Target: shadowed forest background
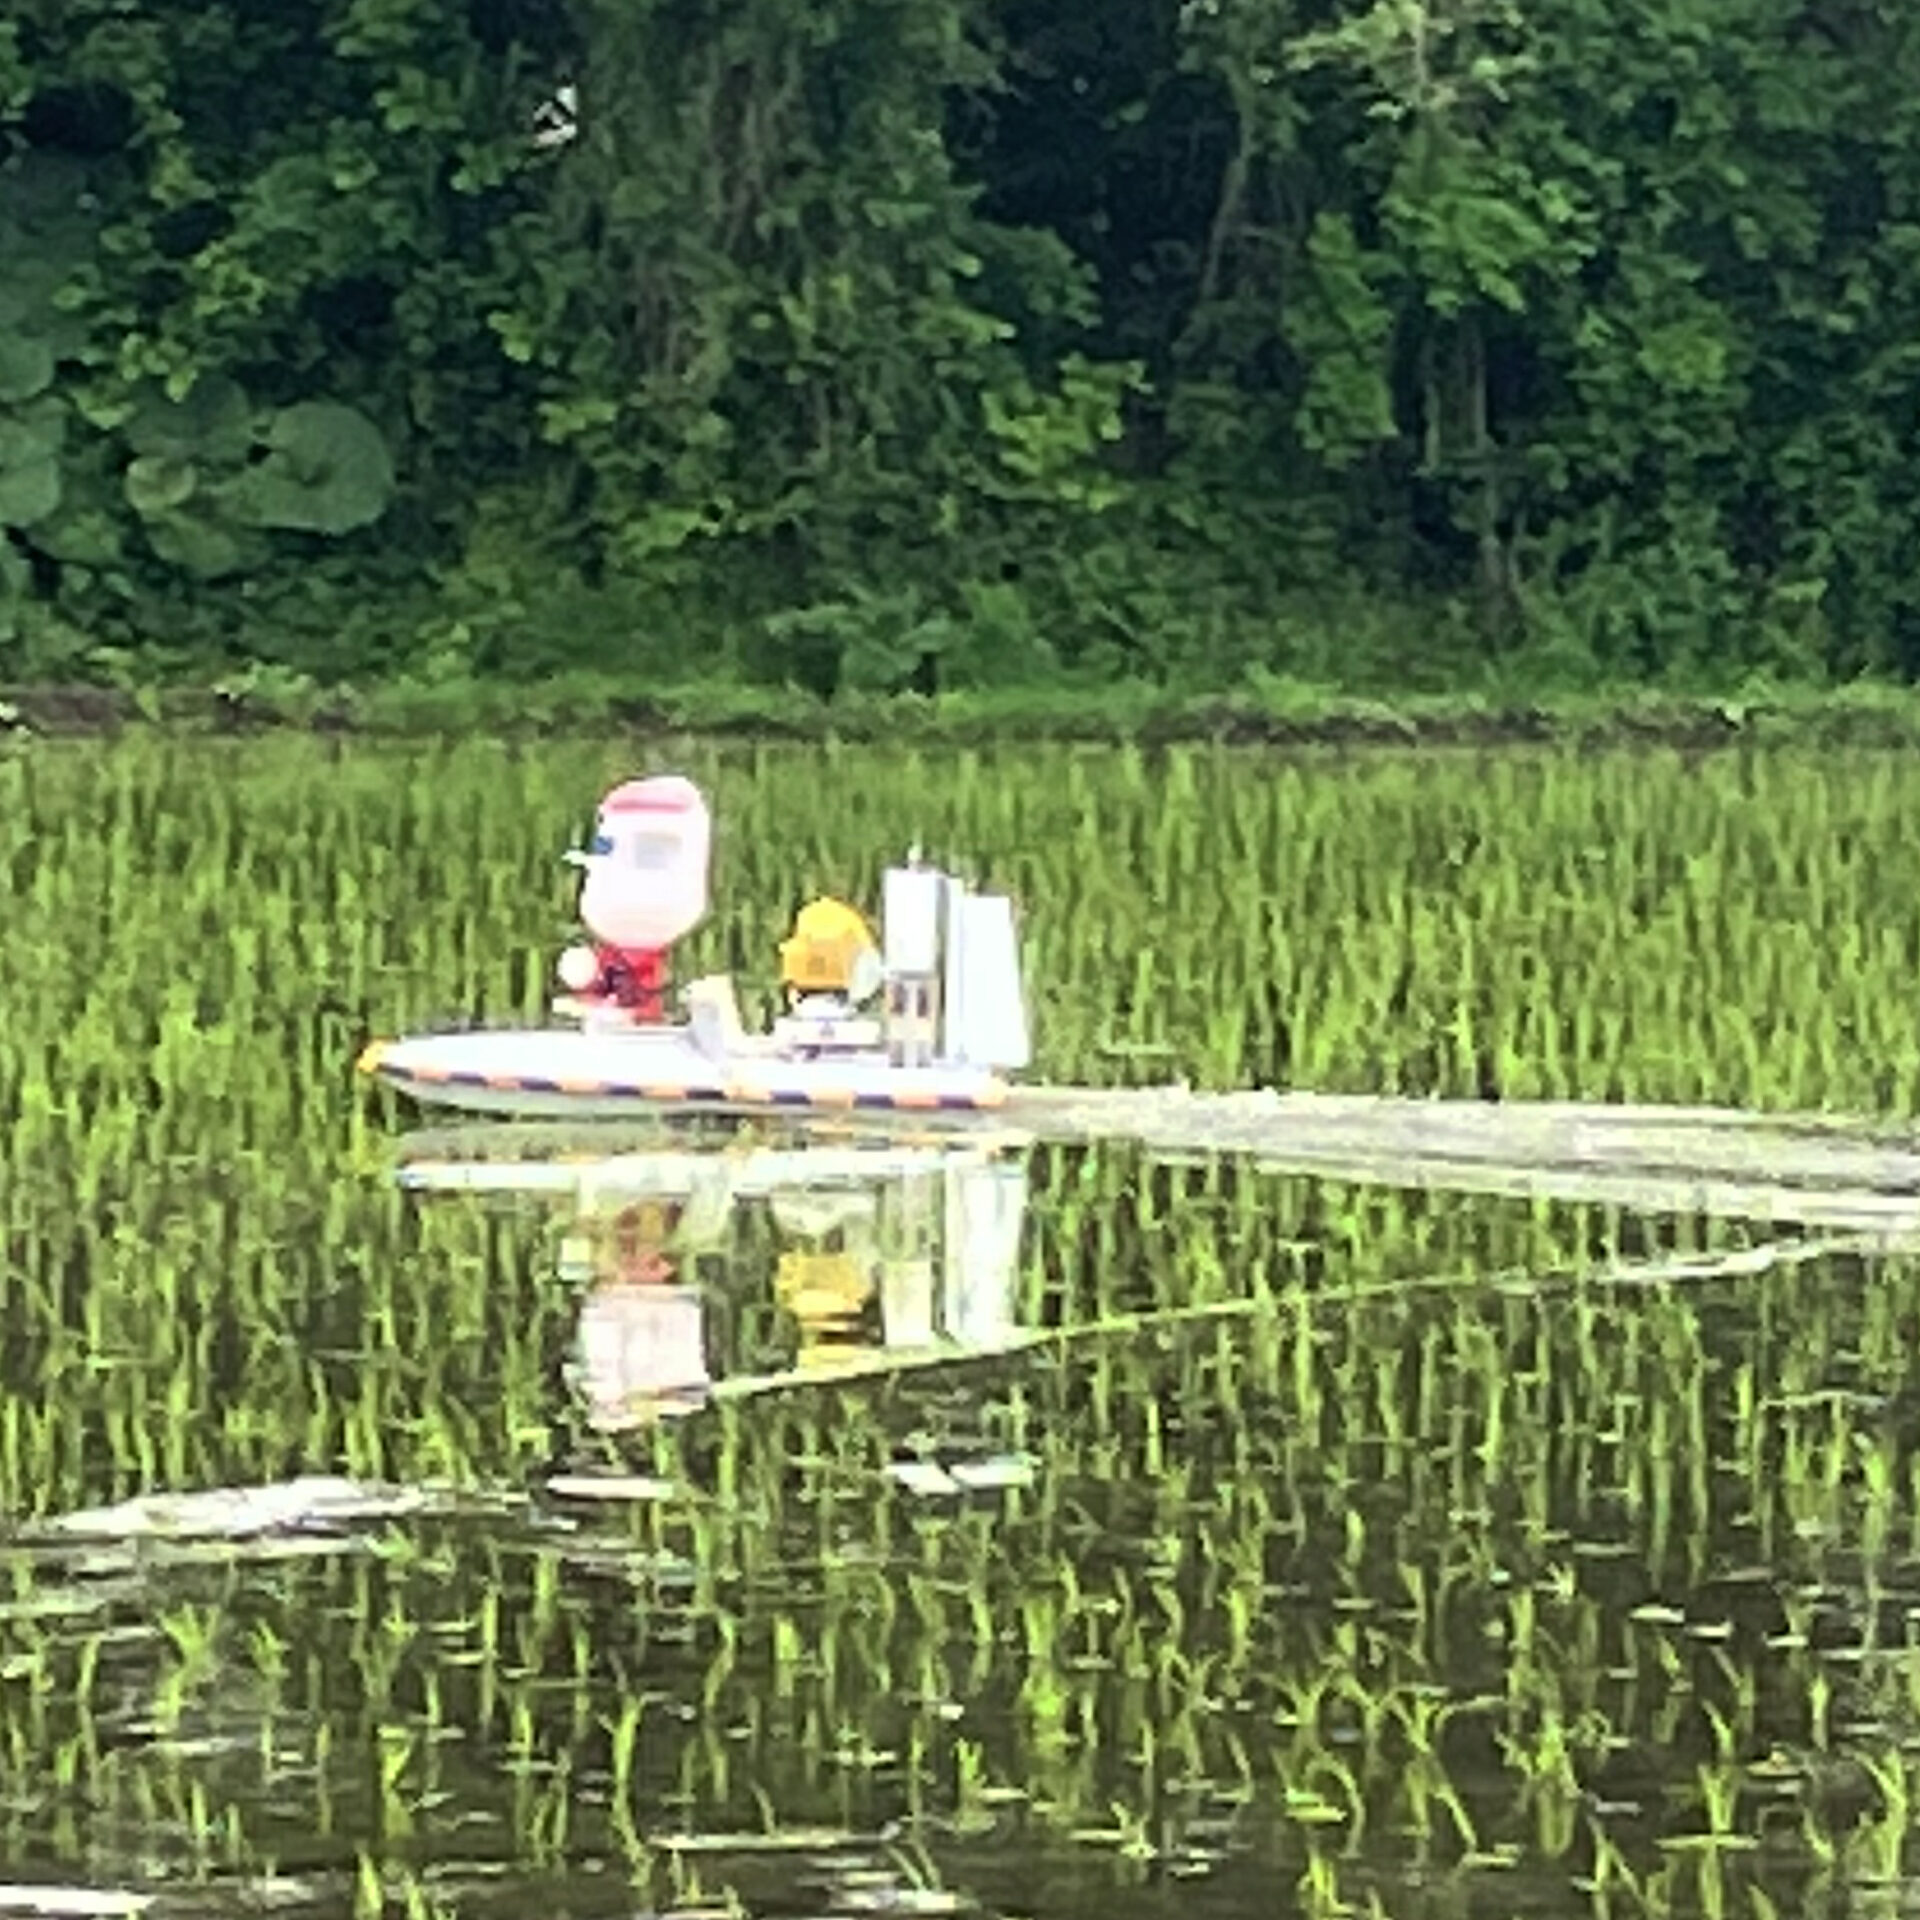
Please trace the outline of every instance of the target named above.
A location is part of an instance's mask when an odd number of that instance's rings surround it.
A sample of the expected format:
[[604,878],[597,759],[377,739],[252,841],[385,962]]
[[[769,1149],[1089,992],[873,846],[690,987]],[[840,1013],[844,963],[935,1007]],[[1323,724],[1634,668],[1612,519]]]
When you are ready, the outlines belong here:
[[1920,400],[1920,11],[1900,0],[728,0],[14,0],[0,38],[0,680],[199,676],[241,665],[319,681],[615,672],[639,684],[714,679],[879,693],[1124,680],[1200,689],[1285,677],[1362,690],[1913,676],[1920,667],[1914,443]]

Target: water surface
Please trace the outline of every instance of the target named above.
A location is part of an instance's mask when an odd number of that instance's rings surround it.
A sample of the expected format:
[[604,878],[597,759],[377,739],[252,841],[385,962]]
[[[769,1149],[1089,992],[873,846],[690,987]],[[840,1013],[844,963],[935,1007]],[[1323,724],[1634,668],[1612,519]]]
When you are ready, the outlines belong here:
[[[298,1512],[242,1502],[24,1514],[0,1558],[0,1853],[11,1879],[151,1896],[157,1912],[546,1914],[580,1920],[658,1909],[803,1916],[974,1911],[1039,1920],[1144,1915],[1892,1912],[1902,1907],[1920,1583],[1909,1375],[1920,1271],[1905,1258],[1812,1253],[1759,1274],[1714,1266],[1763,1232],[1699,1221],[1357,1188],[1099,1152],[898,1151],[816,1180],[801,1161],[740,1152],[543,1168],[369,1167],[356,1205],[367,1252],[326,1296],[267,1330],[209,1274],[170,1338],[133,1302],[118,1345],[93,1305],[87,1370],[62,1374],[67,1509],[314,1474],[352,1476]],[[9,1344],[15,1460],[39,1362],[72,1335],[49,1318]],[[1648,1284],[1596,1275],[1695,1249],[1695,1277]],[[195,1436],[177,1480],[163,1471],[165,1421]]]

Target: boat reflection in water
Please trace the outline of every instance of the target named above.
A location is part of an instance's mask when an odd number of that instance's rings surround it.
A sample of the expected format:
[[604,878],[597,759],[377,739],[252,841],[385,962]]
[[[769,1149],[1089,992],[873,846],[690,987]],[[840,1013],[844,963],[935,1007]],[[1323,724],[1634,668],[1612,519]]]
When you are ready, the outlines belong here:
[[594,1160],[498,1162],[416,1160],[401,1169],[402,1184],[420,1191],[542,1195],[566,1211],[558,1268],[581,1302],[570,1374],[592,1428],[614,1435],[694,1412],[713,1400],[1018,1345],[1017,1285],[1027,1190],[1025,1159],[983,1145],[765,1146],[645,1151]]
[[561,1242],[559,1267],[562,1279],[582,1288],[573,1383],[585,1401],[589,1422],[598,1432],[615,1433],[705,1406],[712,1383],[701,1289],[682,1276],[673,1254],[673,1211],[655,1199],[620,1208],[605,1222],[581,1221]]

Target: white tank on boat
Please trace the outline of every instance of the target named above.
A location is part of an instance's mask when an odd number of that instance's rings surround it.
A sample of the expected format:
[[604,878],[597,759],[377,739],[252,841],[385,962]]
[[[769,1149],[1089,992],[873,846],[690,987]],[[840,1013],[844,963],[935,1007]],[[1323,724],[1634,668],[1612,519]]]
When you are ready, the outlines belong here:
[[933,975],[938,971],[942,898],[945,877],[937,869],[917,864],[887,869],[883,881],[883,922],[884,962],[888,975]]
[[664,949],[694,930],[708,911],[711,817],[704,796],[692,782],[680,776],[664,775],[625,782],[605,795],[598,807],[595,832],[588,850],[569,853],[568,859],[585,870],[578,908],[582,922],[597,939],[624,949]]
[[959,881],[949,881],[946,922],[946,985],[942,1058],[954,1064],[1014,1071],[1029,1065],[1030,1048],[1017,937],[1010,898],[1004,896],[973,894]]
[[1003,895],[975,893],[959,878],[919,863],[917,853],[906,866],[885,873],[883,931],[889,1060],[897,1067],[923,1066],[931,1062],[1014,1071],[1030,1064],[1030,1046],[1017,935],[1011,900]]

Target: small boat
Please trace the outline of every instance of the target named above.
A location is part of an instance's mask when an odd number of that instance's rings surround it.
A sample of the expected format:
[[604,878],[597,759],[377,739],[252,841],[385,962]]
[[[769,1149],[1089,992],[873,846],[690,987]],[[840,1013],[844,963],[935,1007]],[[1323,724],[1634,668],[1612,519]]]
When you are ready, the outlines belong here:
[[665,984],[667,949],[705,916],[709,829],[704,801],[689,781],[659,776],[618,786],[601,801],[592,845],[566,857],[584,870],[579,914],[597,944],[567,948],[555,969],[566,991],[551,1002],[565,1025],[449,1031],[373,1041],[360,1054],[357,1070],[423,1104],[522,1118],[611,1118],[649,1111],[752,1114],[772,1111],[941,1113],[992,1111],[1008,1098],[1007,1075],[1029,1065],[1030,1047],[1012,902],[921,861],[917,851],[884,875],[882,919],[877,939],[858,910],[834,899],[804,906],[780,954],[788,1009],[765,1033],[745,1029],[730,976],[697,978],[680,995],[682,1018],[670,1015]]

